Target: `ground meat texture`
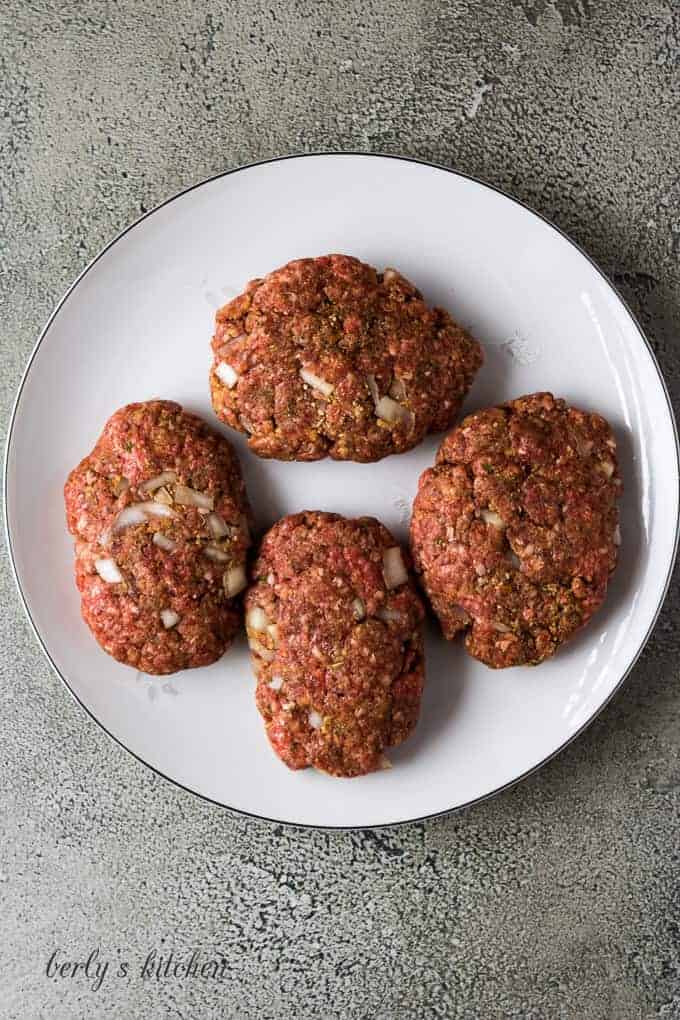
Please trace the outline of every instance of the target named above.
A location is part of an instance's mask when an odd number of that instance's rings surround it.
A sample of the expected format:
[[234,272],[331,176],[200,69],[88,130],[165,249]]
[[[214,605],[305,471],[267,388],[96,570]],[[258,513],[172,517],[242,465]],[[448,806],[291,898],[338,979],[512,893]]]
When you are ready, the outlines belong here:
[[422,624],[424,609],[411,580],[408,555],[401,551],[386,528],[373,518],[350,520],[331,513],[305,512],[281,519],[265,536],[254,569],[254,581],[246,596],[246,625],[257,678],[256,701],[274,751],[292,770],[312,766],[333,776],[357,776],[385,767],[384,749],[402,743],[417,723],[424,678]]
[[214,410],[223,422],[249,435],[249,446],[259,456],[284,460],[314,460],[329,456],[336,459],[369,462],[414,448],[428,432],[447,429],[454,423],[463,400],[482,361],[481,347],[442,308],[428,309],[416,287],[393,269],[378,275],[373,268],[346,254],[295,260],[263,278],[250,281],[244,293],[217,311],[210,380]]
[[493,668],[541,663],[590,619],[603,600],[616,563],[619,540],[617,501],[621,488],[612,429],[600,415],[576,410],[548,393],[538,393],[471,415],[447,436],[440,448],[435,466],[422,474],[413,511],[411,537],[413,556],[431,603],[447,639],[466,629],[465,645],[471,654]]
[[246,586],[245,560],[250,541],[250,511],[238,462],[229,442],[174,402],[159,400],[125,406],[110,418],[93,450],[70,474],[64,489],[68,528],[75,538],[75,572],[83,618],[104,650],[121,662],[147,673],[162,674],[212,663],[227,650],[242,620],[238,592]]

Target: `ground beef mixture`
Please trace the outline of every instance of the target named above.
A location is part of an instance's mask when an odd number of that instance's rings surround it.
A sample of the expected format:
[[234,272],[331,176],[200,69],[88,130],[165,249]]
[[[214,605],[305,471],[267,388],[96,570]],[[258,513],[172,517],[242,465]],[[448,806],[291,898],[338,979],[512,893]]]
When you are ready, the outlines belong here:
[[75,537],[75,575],[82,598],[82,615],[100,645],[116,659],[146,673],[163,674],[214,662],[228,648],[241,622],[241,609],[237,595],[246,585],[245,559],[250,542],[250,512],[238,462],[229,443],[175,403],[160,400],[128,405],[112,415],[92,452],[71,473],[64,488],[68,528]]
[[411,538],[414,560],[445,636],[450,639],[460,630],[467,630],[466,647],[471,654],[493,668],[540,663],[589,620],[605,597],[608,581],[616,564],[619,535],[616,501],[621,489],[616,460],[616,445],[610,426],[601,416],[574,409],[547,393],[537,393],[469,416],[442,442],[435,466],[422,475],[413,511]]
[[417,723],[424,678],[422,623],[424,610],[409,573],[409,560],[383,525],[373,518],[350,520],[331,513],[304,512],[282,519],[265,536],[254,569],[255,579],[246,596],[246,624],[257,677],[256,700],[274,751],[292,770],[311,766],[334,776],[358,776],[387,766],[384,749],[402,743]]
[[314,460],[329,456],[336,459],[369,462],[414,448],[428,432],[445,430],[454,423],[463,400],[483,359],[479,344],[442,309],[428,309],[417,289],[394,269],[378,274],[372,267],[344,254],[292,261],[264,278],[251,281],[244,292],[217,312],[213,342],[214,360],[210,377],[213,406],[221,421],[249,435],[249,447],[259,456],[287,460]]

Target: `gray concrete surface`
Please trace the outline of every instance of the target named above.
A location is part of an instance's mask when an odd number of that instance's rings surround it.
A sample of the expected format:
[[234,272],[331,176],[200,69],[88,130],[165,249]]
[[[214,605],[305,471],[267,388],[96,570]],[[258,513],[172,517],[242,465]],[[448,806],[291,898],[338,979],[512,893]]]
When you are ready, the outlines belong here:
[[[680,1018],[680,884],[678,834],[680,800],[678,591],[674,588],[652,640],[622,692],[588,732],[548,767],[515,790],[459,816],[396,830],[337,835],[292,830],[229,816],[158,779],[107,739],[74,703],[44,663],[21,612],[7,568],[1,588],[0,1018],[77,1018],[401,1018],[639,1020]],[[674,0],[515,0],[490,4],[455,0],[348,0],[344,3],[169,0],[6,0],[0,10],[0,197],[1,394],[5,419],[25,360],[53,303],[103,243],[140,213],[176,190],[224,168],[274,154],[331,147],[402,152],[447,163],[499,185],[536,206],[584,245],[617,282],[648,329],[676,401],[680,396],[680,134],[680,9]],[[223,958],[222,978],[142,980],[138,970],[151,950]],[[65,959],[83,959],[94,947],[112,964],[98,991],[85,978],[47,979],[45,965],[57,946]],[[128,981],[112,973],[120,960],[132,962]]]

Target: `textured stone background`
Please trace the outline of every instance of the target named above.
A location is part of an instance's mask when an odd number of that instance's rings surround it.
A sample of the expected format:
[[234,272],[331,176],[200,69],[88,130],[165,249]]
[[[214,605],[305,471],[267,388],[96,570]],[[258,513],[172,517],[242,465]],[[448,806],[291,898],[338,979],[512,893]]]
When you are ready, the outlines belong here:
[[[226,815],[157,779],[90,724],[44,663],[25,622],[5,568],[1,596],[0,1016],[4,1018],[330,1018],[548,1018],[615,1020],[680,1017],[678,812],[680,805],[678,592],[673,590],[652,640],[624,689],[587,733],[545,769],[509,793],[462,815],[392,831],[333,834],[294,831]],[[446,163],[493,182],[537,207],[587,248],[622,289],[650,334],[676,401],[680,396],[680,134],[680,9],[676,0],[516,0],[472,3],[465,0],[376,0],[207,3],[189,0],[6,0],[1,8],[0,243],[4,421],[27,355],[55,300],[101,246],[123,226],[176,190],[227,167],[280,153],[332,147],[402,152]],[[80,956],[96,945],[108,958],[141,961],[152,946],[225,955],[225,981],[107,981],[94,993],[82,979],[52,983],[44,977],[45,961],[57,944]]]

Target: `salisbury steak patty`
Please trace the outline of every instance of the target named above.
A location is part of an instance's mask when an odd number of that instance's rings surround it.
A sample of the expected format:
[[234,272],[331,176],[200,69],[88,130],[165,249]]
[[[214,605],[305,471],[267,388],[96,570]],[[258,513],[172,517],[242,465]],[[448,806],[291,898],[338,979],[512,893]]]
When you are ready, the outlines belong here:
[[245,560],[250,541],[250,512],[238,462],[228,442],[175,403],[160,400],[128,405],[111,416],[92,452],[71,473],[64,488],[68,527],[76,539],[75,578],[82,597],[82,615],[100,645],[117,660],[148,673],[162,674],[214,662],[229,647],[242,615],[235,597],[246,585]]
[[610,426],[601,416],[576,410],[548,393],[537,393],[469,416],[442,442],[435,466],[422,474],[413,512],[411,538],[415,563],[447,639],[469,627],[465,645],[471,654],[493,668],[537,663],[547,658],[592,616],[604,599],[609,578],[616,564],[619,536],[616,500],[621,488],[616,459],[616,446]]
[[305,512],[282,519],[265,536],[254,570],[255,581],[246,595],[246,624],[257,677],[256,700],[274,750],[292,770],[312,766],[334,776],[358,776],[384,767],[383,749],[403,742],[417,722],[424,677],[423,644],[420,625],[425,611],[408,574],[407,559],[386,528],[372,517],[349,520],[331,513]]
[[340,254],[293,261],[263,278],[250,281],[244,293],[218,310],[213,341],[214,361],[210,377],[213,406],[220,420],[250,436],[249,445],[257,455],[284,460],[316,460],[328,455],[338,460],[372,461],[413,448],[428,432],[447,429],[455,420],[466,393],[483,359],[479,344],[442,309],[428,309],[417,289],[392,268],[381,274],[355,258]]

